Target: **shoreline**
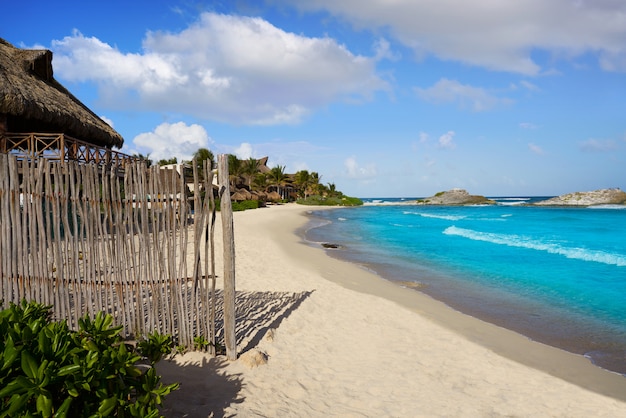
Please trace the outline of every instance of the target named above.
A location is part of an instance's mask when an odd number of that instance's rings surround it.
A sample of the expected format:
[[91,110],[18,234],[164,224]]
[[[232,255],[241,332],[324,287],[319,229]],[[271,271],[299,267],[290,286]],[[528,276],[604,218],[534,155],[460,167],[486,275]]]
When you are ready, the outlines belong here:
[[[287,205],[234,213],[237,291],[255,296],[281,293],[287,302],[280,311],[263,301],[264,311],[253,320],[243,315],[238,325],[240,360],[230,363],[220,356],[212,358],[202,353],[188,353],[157,365],[164,383],[181,381],[181,389],[166,397],[164,415],[196,417],[229,415],[258,416],[560,416],[575,417],[598,416],[626,416],[626,377],[599,368],[583,357],[532,341],[518,334],[461,313],[418,291],[401,287],[357,265],[330,257],[322,247],[316,248],[305,242],[299,232],[308,222],[307,212],[325,208]],[[250,354],[259,355],[267,364],[249,362]]]
[[[571,352],[536,340],[512,330],[460,311],[422,291],[417,287],[403,286],[401,281],[387,279],[368,268],[331,254],[329,249],[318,247],[330,258],[353,265],[363,271],[367,283],[359,283],[339,278],[335,276],[326,278],[354,291],[381,296],[434,321],[440,325],[460,334],[472,341],[508,358],[583,387],[621,400],[626,402],[626,376],[596,365],[583,355]],[[306,224],[295,231],[304,244],[313,247],[316,245],[304,239]],[[331,209],[311,207],[305,212]]]
[[315,246],[325,242],[329,247],[325,249],[328,256],[343,261],[356,264],[397,285],[411,288],[443,303],[451,309],[519,334],[527,338],[589,359],[596,367],[622,375],[626,378],[626,359],[620,347],[624,347],[626,340],[619,338],[622,334],[602,323],[591,325],[592,319],[580,315],[576,317],[565,310],[552,307],[548,308],[535,300],[527,297],[510,298],[495,291],[485,290],[471,282],[467,285],[462,274],[440,273],[437,269],[424,268],[419,261],[410,264],[397,263],[380,254],[375,248],[368,251],[368,247],[378,247],[376,243],[365,244],[361,239],[353,241],[345,232],[337,234],[331,225],[340,216],[350,217],[348,209],[341,209],[342,215],[329,215],[330,212],[310,210],[310,221],[300,233],[304,240]]

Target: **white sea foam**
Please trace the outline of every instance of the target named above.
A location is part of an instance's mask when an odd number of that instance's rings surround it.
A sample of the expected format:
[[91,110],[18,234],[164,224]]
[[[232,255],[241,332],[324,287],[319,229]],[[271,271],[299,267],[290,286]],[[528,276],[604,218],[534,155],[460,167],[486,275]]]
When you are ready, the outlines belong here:
[[496,201],[499,205],[506,206],[514,206],[526,204],[531,200],[531,198],[525,197],[509,197],[507,198],[492,198],[492,200]]
[[447,235],[452,235],[459,236],[473,240],[487,242],[514,247],[526,248],[561,255],[571,259],[576,259],[601,263],[619,266],[626,266],[626,256],[624,255],[583,248],[571,247],[566,247],[555,243],[545,242],[529,237],[518,235],[500,234],[483,232],[451,226],[445,229],[443,233]]
[[438,215],[419,212],[417,212],[405,211],[404,214],[408,214],[421,216],[421,217],[438,219],[456,221],[466,218],[466,216],[456,215]]
[[614,204],[616,205],[612,205],[606,204],[608,205],[600,205],[590,206],[589,209],[600,209],[619,210],[626,210],[626,205],[620,205]]
[[508,202],[499,201],[498,204],[502,206],[517,206],[525,204],[527,204],[527,201],[506,201]]
[[418,227],[418,226],[407,224],[391,223],[390,225],[394,227],[407,228],[414,228]]
[[415,205],[415,199],[406,200],[405,197],[401,199],[386,200],[384,199],[376,199],[369,201],[364,201],[362,206],[406,206]]

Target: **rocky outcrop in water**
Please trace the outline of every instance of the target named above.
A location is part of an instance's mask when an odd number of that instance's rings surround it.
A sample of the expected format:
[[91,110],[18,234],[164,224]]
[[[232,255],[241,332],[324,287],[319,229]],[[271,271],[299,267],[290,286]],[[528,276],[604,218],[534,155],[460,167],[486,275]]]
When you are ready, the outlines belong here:
[[586,192],[577,192],[566,194],[539,202],[535,202],[534,205],[545,206],[583,206],[606,205],[626,205],[626,192],[625,192],[618,188],[612,188],[610,189],[603,189]]
[[489,204],[495,204],[495,202],[483,196],[477,195],[471,195],[465,190],[456,188],[448,191],[440,192],[433,196],[422,200],[418,200],[416,204],[429,205],[466,205]]

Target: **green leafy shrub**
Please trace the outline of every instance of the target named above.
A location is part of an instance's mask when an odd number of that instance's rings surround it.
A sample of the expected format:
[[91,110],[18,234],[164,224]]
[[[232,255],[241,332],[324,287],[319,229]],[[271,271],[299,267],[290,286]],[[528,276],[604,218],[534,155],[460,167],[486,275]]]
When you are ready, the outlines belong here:
[[[238,211],[242,211],[250,209],[256,209],[265,205],[265,203],[257,200],[247,200],[243,201],[238,202],[236,201],[231,202],[232,211],[234,212]],[[216,198],[216,210],[219,211],[221,210],[221,200]]]
[[343,196],[323,197],[319,195],[313,195],[303,199],[298,199],[296,203],[305,205],[324,206],[358,206],[363,205],[363,200],[353,197]]
[[179,354],[184,355],[188,350],[187,346],[186,346],[183,344],[179,344],[174,347],[174,353],[173,355]]
[[156,364],[158,362],[166,355],[172,352],[174,344],[171,336],[160,334],[156,330],[138,343],[138,349],[139,353],[148,359],[152,365]]
[[12,303],[0,313],[0,418],[17,416],[58,417],[103,417],[107,416],[146,417],[159,417],[158,406],[162,404],[162,398],[179,387],[177,383],[164,386],[152,366],[143,371],[138,366],[142,356],[126,345],[119,334],[122,327],[114,327],[112,316],[100,313],[92,320],[86,315],[79,320],[79,331],[69,330],[66,321],[57,322],[51,321],[50,306],[25,301],[20,305]]
[[202,335],[194,337],[193,342],[194,340],[194,349],[198,350],[199,351],[206,350],[206,349],[210,344],[210,342],[203,336]]
[[247,201],[236,202],[232,202],[232,210],[235,211],[242,211],[250,209],[258,209],[260,206],[260,202],[257,200],[245,200]]

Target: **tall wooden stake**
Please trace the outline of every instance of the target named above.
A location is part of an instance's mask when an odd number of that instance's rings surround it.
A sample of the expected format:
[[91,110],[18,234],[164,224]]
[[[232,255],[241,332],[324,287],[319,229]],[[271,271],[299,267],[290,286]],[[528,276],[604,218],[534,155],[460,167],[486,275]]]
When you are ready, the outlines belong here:
[[228,159],[228,155],[220,154],[218,157],[218,179],[220,200],[220,209],[221,213],[223,237],[224,279],[224,334],[226,350],[226,355],[229,360],[237,360],[235,328],[235,256],[234,239],[232,207],[230,197],[229,178]]

